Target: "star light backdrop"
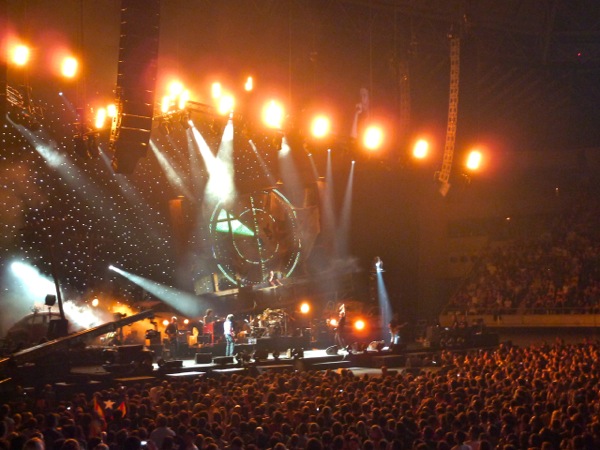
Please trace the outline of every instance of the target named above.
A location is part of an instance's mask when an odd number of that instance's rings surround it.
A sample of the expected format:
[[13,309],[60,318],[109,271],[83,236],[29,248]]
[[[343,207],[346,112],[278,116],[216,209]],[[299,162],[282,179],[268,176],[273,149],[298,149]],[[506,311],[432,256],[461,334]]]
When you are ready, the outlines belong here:
[[[38,102],[44,114],[39,129],[34,131],[12,122],[2,129],[2,184],[3,234],[2,262],[5,270],[8,263],[18,260],[31,264],[49,275],[54,262],[61,283],[81,293],[104,289],[125,289],[124,294],[133,294],[125,283],[115,283],[116,274],[108,272],[109,263],[150,279],[169,284],[179,281],[191,288],[194,277],[215,271],[208,261],[210,245],[201,208],[204,201],[204,189],[208,179],[205,164],[199,154],[189,128],[177,124],[167,136],[155,129],[152,135],[152,144],[147,157],[141,159],[133,176],[116,175],[110,167],[110,151],[102,135],[99,140],[99,156],[91,158],[80,155],[76,150],[74,119],[66,98],[57,94]],[[248,134],[235,130],[235,188],[241,192],[270,187],[273,179],[278,178],[276,139],[252,135],[254,148],[248,142]],[[176,256],[173,228],[169,214],[169,201],[183,195],[189,207],[187,214],[195,225],[187,237],[187,257]],[[195,123],[214,155],[221,139],[225,120],[199,118]],[[176,280],[176,261],[184,261],[188,271],[181,280]],[[172,168],[171,176],[166,175],[165,164]],[[264,166],[258,164],[258,153]]]
[[[459,0],[373,2],[336,0],[323,5],[323,0],[263,2],[161,2],[158,90],[173,76],[184,81],[195,95],[204,95],[214,80],[236,87],[251,69],[258,85],[292,110],[309,114],[328,107],[336,134],[347,136],[353,127],[359,91],[368,87],[368,107],[372,117],[385,120],[395,134],[386,161],[375,170],[360,160],[353,177],[350,241],[342,248],[368,262],[378,253],[386,263],[386,283],[394,304],[434,314],[446,285],[437,281],[444,257],[441,246],[459,223],[484,215],[509,214],[513,203],[499,194],[508,189],[519,202],[531,189],[532,182],[554,184],[539,164],[549,162],[547,151],[556,148],[566,160],[584,150],[591,154],[600,141],[598,118],[599,5],[587,0],[555,3],[557,19],[549,27],[546,3],[529,2],[515,14],[514,3],[483,0],[470,5]],[[91,102],[112,102],[119,58],[121,0],[11,1],[0,21],[9,36],[31,45],[31,66],[8,68],[8,85],[33,85],[33,98],[44,112],[40,129],[10,124],[0,134],[0,236],[2,269],[16,259],[30,263],[49,277],[52,251],[61,283],[82,293],[98,288],[131,291],[132,285],[107,269],[109,263],[149,279],[186,287],[205,271],[210,271],[210,234],[198,226],[209,221],[201,205],[208,176],[204,161],[180,123],[172,124],[169,136],[155,129],[147,158],[140,161],[132,177],[112,174],[106,136],[100,136],[100,154],[89,160],[80,155],[87,150],[75,140],[77,111]],[[236,186],[244,194],[279,182],[280,142],[274,143],[274,136],[234,127],[240,145],[236,146]],[[430,180],[441,165],[448,116],[449,34],[464,32],[461,44],[460,93],[455,172],[448,201],[443,204]],[[51,54],[68,50],[79,56],[82,78],[58,79]],[[473,143],[483,146],[487,171],[467,177],[458,163]],[[226,122],[193,118],[213,155],[217,152]],[[2,300],[27,312],[32,303],[19,293],[3,269]],[[351,157],[332,167],[336,191],[331,205],[340,205]],[[329,172],[323,160],[330,154],[334,162],[342,160],[339,147],[328,153],[325,148],[313,152],[315,169],[312,179]],[[430,156],[417,164],[409,156],[412,137],[427,136]],[[173,201],[181,199],[182,216],[195,226],[176,234],[171,221]],[[321,219],[335,225],[336,211],[325,208]],[[521,153],[530,150],[539,151],[524,165]],[[259,114],[252,113],[245,118],[257,122]],[[483,210],[478,205],[491,205],[499,210]],[[321,247],[312,253],[324,258]],[[545,45],[540,46],[540,35],[546,36]],[[333,233],[323,240],[335,242]],[[516,185],[517,172],[524,181]],[[343,222],[335,233],[345,231]]]

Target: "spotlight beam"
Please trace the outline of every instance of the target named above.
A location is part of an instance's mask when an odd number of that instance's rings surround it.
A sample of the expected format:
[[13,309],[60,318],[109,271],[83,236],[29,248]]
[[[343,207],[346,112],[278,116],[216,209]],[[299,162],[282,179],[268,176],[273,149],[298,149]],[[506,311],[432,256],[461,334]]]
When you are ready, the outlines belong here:
[[[118,216],[118,212],[115,205],[110,202],[103,202],[104,195],[100,186],[86,178],[72,162],[58,151],[57,145],[43,130],[35,133],[24,127],[15,123],[8,119],[11,123],[35,149],[51,168],[55,169],[60,176],[64,179],[75,194],[101,218]],[[122,192],[130,197],[137,195],[134,188],[124,179],[112,178],[120,185]],[[126,235],[129,231],[127,224],[115,222],[115,226],[119,227],[119,233]],[[128,198],[131,204],[145,204],[140,199]],[[140,226],[149,227],[148,223],[140,221]],[[154,210],[151,214],[158,214]]]
[[[140,217],[158,216],[162,213],[154,209],[143,199],[135,186],[125,177],[112,177],[111,179],[118,184],[118,186],[127,202],[134,207],[139,208],[141,211]],[[157,221],[140,221],[140,226],[145,228],[151,237],[158,240],[166,238],[162,233],[162,228],[159,228]],[[111,160],[101,146],[99,146],[99,156],[105,167],[111,175],[115,175]]]
[[158,148],[153,139],[150,139],[150,147],[156,157],[158,162],[166,176],[168,181],[171,185],[188,199],[192,199],[193,197],[191,192],[187,189],[181,176],[177,172],[169,160]]
[[[196,149],[195,141],[192,129],[187,127],[186,132],[188,151],[190,172],[193,174],[201,174],[206,172],[206,166],[202,164]],[[191,177],[192,188],[196,198],[200,198],[205,186],[205,182],[204,177],[196,176]],[[175,145],[170,136],[169,136],[170,145]]]
[[275,186],[276,182],[276,180],[262,157],[258,151],[257,147],[256,146],[252,140],[249,140],[249,143],[254,152],[261,167],[261,168],[265,174],[271,185],[271,186]]
[[293,199],[300,196],[301,192],[303,192],[303,188],[300,175],[291,152],[292,150],[285,135],[282,137],[281,149],[278,153],[278,157],[280,172],[283,182],[287,189],[291,194]]
[[[381,325],[382,333],[386,332],[382,330],[387,330],[387,325],[390,321],[392,316],[391,307],[386,287],[383,278],[383,274],[381,271],[377,271],[376,274],[377,281],[377,285],[378,301],[380,309],[382,313],[381,318]],[[387,336],[382,336],[385,341]]]
[[340,231],[337,237],[338,239],[338,248],[341,257],[346,257],[348,253],[350,228],[352,204],[354,170],[355,164],[352,162],[349,174],[342,208],[340,224]]
[[108,268],[117,273],[143,289],[161,300],[181,313],[190,317],[198,317],[206,308],[205,303],[199,301],[198,297],[183,291],[174,288],[131,273],[112,265]]
[[[227,164],[227,158],[224,153],[222,157],[215,157],[209,147],[199,130],[194,126],[192,121],[190,121],[192,132],[200,153],[205,163],[209,175],[209,179],[205,190],[212,200],[223,201],[228,199],[234,194],[233,171],[233,167]],[[231,132],[232,136],[232,125],[231,128],[223,130],[226,142]],[[231,148],[233,148],[233,143],[231,139]],[[220,147],[224,145],[222,140]]]

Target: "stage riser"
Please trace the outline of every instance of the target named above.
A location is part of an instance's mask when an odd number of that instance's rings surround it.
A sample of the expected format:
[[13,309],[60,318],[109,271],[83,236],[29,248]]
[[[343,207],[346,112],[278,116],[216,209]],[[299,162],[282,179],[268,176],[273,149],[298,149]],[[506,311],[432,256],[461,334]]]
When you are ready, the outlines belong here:
[[[265,351],[271,353],[277,351],[283,354],[289,349],[306,349],[310,348],[310,342],[309,337],[289,337],[288,336],[275,338],[260,338],[256,340],[256,344],[236,344],[234,348],[234,354],[241,352],[251,354],[256,350]],[[216,343],[211,345],[207,345],[196,349],[190,348],[189,351],[194,351],[194,354],[201,353],[210,353],[214,356],[225,356],[226,343]]]

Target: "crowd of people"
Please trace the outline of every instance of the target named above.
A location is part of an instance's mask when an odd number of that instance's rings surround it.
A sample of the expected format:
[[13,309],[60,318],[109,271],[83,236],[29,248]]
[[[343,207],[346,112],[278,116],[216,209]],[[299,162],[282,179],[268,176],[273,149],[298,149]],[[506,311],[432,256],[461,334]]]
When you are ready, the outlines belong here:
[[532,226],[536,234],[525,233],[507,240],[491,242],[482,252],[468,277],[450,300],[447,310],[465,312],[471,314],[493,314],[497,317],[508,314],[551,314],[596,313],[600,307],[600,238],[598,231],[599,204],[584,197],[573,203],[569,211],[555,216],[550,220],[545,216],[538,219],[542,222],[548,221],[548,226],[541,232],[542,226]]
[[35,396],[26,396],[16,389],[10,401],[0,407],[0,448],[6,450],[215,450],[223,449],[276,450],[495,450],[588,450],[600,448],[600,343],[568,344],[558,341],[554,344],[520,347],[504,344],[495,350],[476,350],[463,353],[446,351],[439,354],[434,368],[422,368],[417,372],[393,371],[384,367],[375,375],[358,375],[349,370],[297,371],[219,374],[213,377],[176,381],[157,380],[125,387],[117,384],[100,392],[71,394],[64,399],[49,387]]

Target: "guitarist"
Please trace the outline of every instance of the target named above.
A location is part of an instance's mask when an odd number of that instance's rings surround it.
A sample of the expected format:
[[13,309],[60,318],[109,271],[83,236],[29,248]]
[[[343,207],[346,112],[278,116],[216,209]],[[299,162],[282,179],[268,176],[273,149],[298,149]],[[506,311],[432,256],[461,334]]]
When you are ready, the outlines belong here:
[[407,324],[407,322],[401,324],[400,322],[398,313],[394,313],[392,318],[389,323],[389,328],[391,336],[390,344],[389,346],[391,350],[399,349],[402,344],[401,331]]
[[174,358],[178,355],[178,320],[176,316],[173,316],[170,323],[166,326],[165,331],[168,341],[169,348],[171,357]]
[[233,318],[234,320],[234,315],[229,313],[223,325],[224,331],[225,342],[226,342],[225,356],[234,356],[235,342],[234,338],[235,334],[234,323]]

